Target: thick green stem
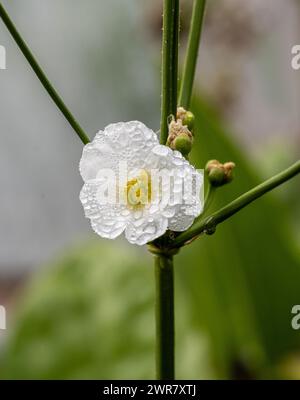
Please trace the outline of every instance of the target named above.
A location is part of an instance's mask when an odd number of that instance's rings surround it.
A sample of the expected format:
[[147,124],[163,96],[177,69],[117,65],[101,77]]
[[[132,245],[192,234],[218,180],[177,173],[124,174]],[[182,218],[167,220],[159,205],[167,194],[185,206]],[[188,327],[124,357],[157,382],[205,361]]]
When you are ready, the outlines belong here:
[[224,207],[193,226],[188,230],[180,235],[174,240],[173,245],[175,247],[179,247],[198,236],[204,232],[213,232],[218,224],[226,220],[255,200],[292,178],[300,173],[300,160],[285,170],[240,196]]
[[17,30],[3,6],[0,2],[0,16],[25,57],[31,66],[33,70],[44,87],[57,106],[63,114],[84,144],[88,143],[90,141],[88,137],[74,117],[69,110],[44,73],[28,47]]
[[[156,293],[156,371],[158,379],[174,379],[174,291],[173,260],[172,256],[161,254],[155,254],[155,261]],[[178,69],[178,49],[179,27],[179,0],[164,0],[163,11],[163,27],[162,50],[162,78],[161,101],[161,118],[160,143],[165,144],[168,137],[168,120],[172,115],[175,116],[177,111],[177,91]]]
[[193,10],[192,14],[191,25],[188,42],[187,49],[187,53],[184,66],[181,84],[180,94],[179,96],[178,105],[184,107],[185,109],[189,109],[193,86],[198,54],[199,45],[200,41],[206,0],[194,0]]
[[179,25],[179,0],[164,0],[163,17],[163,28],[162,51],[162,79],[161,102],[161,132],[160,141],[163,145],[166,143],[168,136],[168,118],[172,115],[176,116],[177,106],[177,91],[178,69],[178,47]]
[[172,256],[159,255],[155,255],[155,269],[156,291],[156,367],[157,379],[169,379],[171,380],[175,378],[174,357],[174,347],[175,343],[174,336],[174,287],[173,264],[173,260]]

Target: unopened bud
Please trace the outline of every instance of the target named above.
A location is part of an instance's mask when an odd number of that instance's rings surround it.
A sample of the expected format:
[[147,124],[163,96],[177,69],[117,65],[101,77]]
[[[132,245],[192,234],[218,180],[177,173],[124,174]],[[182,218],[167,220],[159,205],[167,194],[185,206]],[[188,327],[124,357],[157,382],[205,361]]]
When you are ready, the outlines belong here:
[[182,107],[178,107],[177,112],[177,116],[176,114],[177,120],[179,119],[181,120],[183,125],[189,127],[187,128],[191,131],[193,130],[195,118],[193,113],[191,111],[187,111]]
[[224,170],[221,168],[212,168],[208,174],[209,182],[210,180],[211,185],[216,187],[221,186],[225,183],[226,178]]
[[227,182],[228,182],[232,181],[234,176],[233,177],[234,173],[233,175],[233,170],[235,167],[235,163],[231,162],[226,162],[224,165],[225,175],[226,173]]
[[189,111],[187,111],[185,118],[183,120],[183,125],[184,125],[188,126],[189,130],[193,130],[194,126],[194,124],[195,118],[193,113]]
[[177,150],[180,151],[185,157],[191,151],[193,140],[193,136],[191,132],[189,131],[188,127],[183,125],[181,120],[179,119],[176,121],[172,120],[169,126],[169,134],[167,142],[167,145],[171,147],[173,150]]
[[223,186],[224,185],[232,181],[233,177],[233,170],[235,166],[236,165],[232,162],[227,162],[223,164],[221,163],[217,160],[211,160],[206,164],[205,171],[212,186],[217,187]]
[[192,138],[187,135],[184,133],[176,137],[173,143],[174,149],[178,150],[179,151],[185,156],[189,154],[192,148]]
[[182,107],[178,107],[177,110],[176,119],[179,120],[177,119],[183,120],[185,116],[187,111]]

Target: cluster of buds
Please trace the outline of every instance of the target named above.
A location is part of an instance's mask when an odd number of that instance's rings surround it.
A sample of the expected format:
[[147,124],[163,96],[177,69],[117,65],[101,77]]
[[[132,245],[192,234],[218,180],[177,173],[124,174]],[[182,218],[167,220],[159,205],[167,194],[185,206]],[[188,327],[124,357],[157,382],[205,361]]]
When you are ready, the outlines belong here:
[[186,111],[183,107],[179,107],[177,110],[176,120],[173,118],[169,125],[169,133],[168,137],[167,144],[170,147],[174,150],[180,151],[183,155],[183,156],[187,157],[190,152],[192,148],[193,140],[193,135],[192,131],[194,124],[194,115],[190,111]]
[[215,187],[219,187],[224,185],[232,181],[233,177],[233,170],[235,166],[236,165],[232,162],[227,162],[223,164],[221,163],[217,160],[211,160],[206,163],[205,171],[208,177],[210,184]]

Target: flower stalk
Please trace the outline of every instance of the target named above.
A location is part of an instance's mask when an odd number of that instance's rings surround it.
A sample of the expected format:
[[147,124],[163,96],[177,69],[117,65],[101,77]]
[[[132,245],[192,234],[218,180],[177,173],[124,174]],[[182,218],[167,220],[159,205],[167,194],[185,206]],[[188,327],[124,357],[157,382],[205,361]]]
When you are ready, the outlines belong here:
[[90,141],[87,135],[74,117],[57,92],[43,71],[33,55],[31,51],[23,39],[1,3],[0,4],[0,16],[18,46],[27,60],[40,81],[43,86],[46,90],[56,105],[60,110],[71,126],[77,134],[83,143],[86,144]]
[[161,100],[161,129],[160,144],[166,144],[168,136],[168,121],[171,116],[176,116],[177,108],[177,91],[178,69],[178,48],[179,26],[179,0],[164,0],[163,15],[163,27],[162,50],[162,73],[161,77],[162,81]]
[[206,0],[194,0],[190,31],[188,40],[187,51],[183,72],[179,98],[178,100],[178,104],[188,110],[190,105],[191,98],[194,80],[198,54],[199,45],[201,37],[202,27],[203,23]]
[[166,380],[164,379],[173,380],[175,375],[174,348],[174,288],[173,256],[161,254],[156,254],[155,259],[156,304],[155,306],[156,326],[156,369],[157,379]]
[[173,247],[181,247],[201,234],[206,232],[211,233],[216,229],[217,225],[231,217],[239,211],[257,199],[300,173],[300,160],[288,168],[245,193],[240,196],[227,205],[193,226],[188,230],[180,234],[173,242]]
[[[157,379],[174,379],[175,375],[174,346],[175,348],[174,329],[174,287],[173,264],[173,257],[162,254],[155,255],[156,299],[156,371]],[[176,116],[177,110],[177,92],[178,70],[178,51],[179,29],[179,0],[164,0],[163,11],[163,27],[162,50],[162,78],[161,101],[161,123],[160,144],[166,144],[168,138],[169,130],[168,123],[171,116]]]

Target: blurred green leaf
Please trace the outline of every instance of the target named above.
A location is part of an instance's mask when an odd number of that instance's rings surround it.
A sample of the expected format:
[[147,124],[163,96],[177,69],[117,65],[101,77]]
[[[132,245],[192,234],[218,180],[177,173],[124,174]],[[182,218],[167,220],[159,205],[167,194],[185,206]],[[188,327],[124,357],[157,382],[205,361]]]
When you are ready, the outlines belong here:
[[73,378],[89,379],[104,378],[147,378],[152,371],[152,360],[154,327],[151,315],[153,283],[151,268],[140,264],[140,260],[136,251],[119,243],[118,247],[98,241],[87,246],[83,246],[37,276],[23,295],[24,304],[20,306],[13,337],[9,341],[7,350],[2,359],[1,375],[7,378],[37,379]]
[[[152,257],[133,246],[126,245],[121,241],[114,242],[98,240],[71,252],[57,263],[38,274],[22,294],[15,326],[10,327],[12,334],[0,358],[0,378],[15,379],[146,379],[154,378],[155,355],[154,350],[155,331],[154,320],[154,272],[152,264]],[[204,360],[203,343],[198,332],[189,329],[189,314],[185,299],[179,294],[178,309],[178,345],[179,349],[178,376],[185,377],[194,376],[205,364]],[[205,367],[204,376],[209,376],[210,371]]]

